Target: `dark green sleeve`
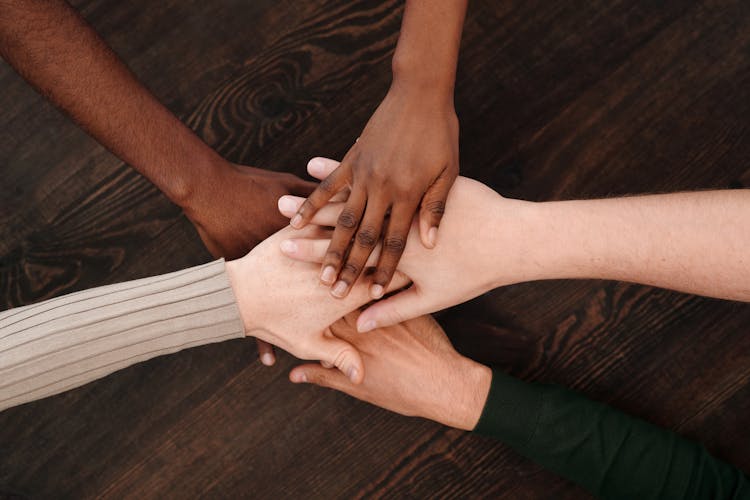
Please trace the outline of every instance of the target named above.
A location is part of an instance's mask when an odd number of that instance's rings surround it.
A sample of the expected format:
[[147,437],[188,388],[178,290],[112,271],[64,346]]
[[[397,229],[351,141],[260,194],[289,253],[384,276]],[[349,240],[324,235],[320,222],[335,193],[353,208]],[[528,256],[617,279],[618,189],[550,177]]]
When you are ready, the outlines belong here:
[[557,386],[523,382],[493,369],[493,378],[487,402],[475,432],[504,442],[526,457],[582,486],[595,495],[603,498],[644,499],[648,498],[729,499],[750,499],[750,480],[740,470],[712,457],[704,448],[673,433]]

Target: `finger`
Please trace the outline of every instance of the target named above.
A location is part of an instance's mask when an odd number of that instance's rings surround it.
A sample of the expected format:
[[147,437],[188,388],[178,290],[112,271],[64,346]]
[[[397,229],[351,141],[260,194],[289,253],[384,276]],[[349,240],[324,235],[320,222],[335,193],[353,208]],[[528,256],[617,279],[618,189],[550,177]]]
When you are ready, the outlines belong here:
[[350,194],[350,190],[346,186],[345,188],[341,190],[329,200],[329,204],[331,203],[346,202],[348,199]]
[[264,366],[270,366],[274,365],[276,360],[273,347],[272,345],[260,339],[256,339],[258,351],[259,358]]
[[333,285],[335,280],[339,273],[351,241],[359,225],[366,203],[366,192],[362,189],[354,188],[349,199],[340,213],[337,219],[337,223],[328,249],[322,263],[322,270],[320,278],[322,283],[329,286]]
[[296,239],[330,239],[333,234],[333,229],[321,226],[309,225],[301,230],[295,230],[289,233],[290,237]]
[[364,365],[359,351],[351,344],[339,338],[331,336],[325,336],[323,340],[321,362],[325,362],[335,367],[349,379],[353,384],[360,384],[364,377]]
[[370,290],[370,296],[374,299],[380,299],[383,295],[391,280],[405,248],[414,213],[416,207],[404,204],[393,206],[386,231],[383,240],[382,249]]
[[[280,246],[281,252],[293,259],[305,262],[322,263],[328,247],[330,243],[330,239],[302,239],[297,238],[281,241]],[[373,267],[377,264],[382,245],[378,244],[370,255],[364,267]]]
[[414,285],[406,290],[384,300],[376,302],[361,313],[357,321],[357,330],[360,332],[367,332],[376,328],[380,328],[397,324],[433,311]]
[[327,369],[334,368],[334,365],[325,361],[321,361],[320,364],[322,367]]
[[324,387],[344,392],[351,395],[351,392],[354,387],[348,379],[337,370],[324,368],[318,365],[312,364],[306,364],[295,367],[290,373],[289,378],[292,383],[311,383]]
[[[332,203],[330,202],[317,211],[310,222],[316,225],[334,227],[336,222],[341,211],[345,205],[344,203]],[[286,195],[279,198],[278,203],[278,208],[281,214],[286,217],[290,217],[294,216],[305,200],[304,198]]]
[[351,178],[351,170],[345,163],[327,176],[301,205],[297,212],[291,220],[290,225],[296,229],[300,229],[310,222],[315,213],[326,204],[335,195],[349,183]]
[[420,236],[423,245],[427,248],[434,248],[437,240],[437,234],[439,225],[445,211],[447,196],[456,178],[444,171],[426,192],[420,204],[419,222]]
[[[312,176],[320,180],[322,180],[329,176],[331,172],[337,168],[340,164],[339,162],[328,158],[316,157],[311,160],[308,164],[308,173]],[[344,188],[331,198],[330,201],[334,202],[345,201],[348,199],[349,193],[349,188]]]
[[342,267],[338,279],[331,292],[336,298],[342,298],[346,296],[365,268],[367,260],[375,248],[380,239],[383,222],[387,208],[387,202],[372,197],[367,199],[367,208],[351,244],[351,249]]
[[308,173],[313,177],[317,179],[322,180],[326,178],[339,167],[340,163],[335,160],[323,157],[314,157],[308,162],[307,169]]

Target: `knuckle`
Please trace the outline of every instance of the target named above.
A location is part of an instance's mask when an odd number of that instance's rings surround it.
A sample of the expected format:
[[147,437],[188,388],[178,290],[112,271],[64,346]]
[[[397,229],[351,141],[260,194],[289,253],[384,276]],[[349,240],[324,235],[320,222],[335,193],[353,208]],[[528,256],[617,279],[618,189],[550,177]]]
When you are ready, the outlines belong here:
[[317,206],[316,206],[315,202],[309,198],[304,201],[299,210],[299,213],[304,216],[305,215],[313,211],[317,210]]
[[376,231],[372,228],[361,228],[356,237],[358,243],[362,246],[368,248],[373,248],[377,242],[377,238]]
[[342,259],[342,253],[336,250],[329,250],[326,255],[325,259],[327,264],[333,264],[340,263]]
[[383,247],[385,252],[393,254],[397,254],[402,253],[405,247],[405,238],[400,236],[392,236],[386,238],[383,243]]
[[414,198],[414,189],[409,186],[393,185],[391,189],[394,198],[402,201],[409,200]]
[[351,262],[347,262],[342,269],[342,275],[341,280],[347,282],[349,285],[348,280],[344,279],[344,275],[357,276],[359,273],[359,267]]
[[445,202],[442,200],[433,200],[425,203],[424,208],[425,210],[434,215],[442,216],[445,211]]
[[330,175],[322,180],[319,185],[317,189],[321,192],[329,195],[334,193],[336,186],[335,179]]
[[351,209],[345,208],[341,213],[338,218],[338,225],[344,228],[349,229],[353,229],[357,227],[358,223],[358,218]]
[[391,319],[394,324],[397,323],[402,323],[406,321],[403,314],[399,311],[397,310],[393,310],[391,314]]
[[353,349],[349,346],[345,346],[347,347],[342,347],[335,357],[333,364],[337,367],[341,367],[345,366],[346,361],[353,355]]
[[313,372],[309,372],[306,374],[309,382],[322,386],[328,386],[328,375],[317,370]]
[[367,168],[366,172],[368,180],[371,183],[380,186],[387,186],[391,184],[391,179],[384,169],[375,168],[371,166],[372,167]]
[[373,282],[382,286],[385,287],[388,285],[392,276],[394,269],[389,266],[385,268],[378,268],[372,278]]

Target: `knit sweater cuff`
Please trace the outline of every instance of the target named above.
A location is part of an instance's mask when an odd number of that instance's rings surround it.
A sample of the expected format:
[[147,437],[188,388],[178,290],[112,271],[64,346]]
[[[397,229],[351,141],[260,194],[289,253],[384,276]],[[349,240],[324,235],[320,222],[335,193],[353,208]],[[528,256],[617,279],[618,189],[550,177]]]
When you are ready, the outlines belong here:
[[544,394],[544,386],[527,383],[507,375],[493,368],[492,382],[482,414],[474,430],[475,433],[495,438],[506,443],[522,453],[534,435],[541,413]]

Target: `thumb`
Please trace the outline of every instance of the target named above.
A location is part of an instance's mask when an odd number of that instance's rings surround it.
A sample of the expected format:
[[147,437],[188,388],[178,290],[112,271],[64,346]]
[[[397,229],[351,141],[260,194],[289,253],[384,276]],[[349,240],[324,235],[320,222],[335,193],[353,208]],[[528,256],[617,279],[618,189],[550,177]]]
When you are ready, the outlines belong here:
[[290,372],[289,379],[294,383],[309,383],[341,391],[349,392],[346,390],[352,387],[352,383],[342,373],[337,370],[324,367],[318,364],[306,364],[296,367]]
[[419,220],[419,225],[420,237],[423,245],[427,248],[434,248],[437,240],[437,231],[445,210],[447,197],[453,184],[454,179],[445,170],[429,188],[424,195],[420,205]]
[[433,312],[429,307],[425,299],[419,292],[415,286],[411,286],[409,289],[383,300],[376,302],[359,315],[357,322],[357,330],[360,332],[367,332],[377,328],[391,326],[428,313]]
[[352,383],[357,384],[361,383],[364,378],[364,365],[359,351],[351,344],[337,337],[329,336],[325,336],[323,340],[321,361],[329,364],[339,369]]

